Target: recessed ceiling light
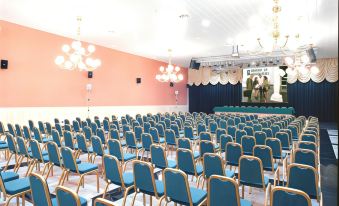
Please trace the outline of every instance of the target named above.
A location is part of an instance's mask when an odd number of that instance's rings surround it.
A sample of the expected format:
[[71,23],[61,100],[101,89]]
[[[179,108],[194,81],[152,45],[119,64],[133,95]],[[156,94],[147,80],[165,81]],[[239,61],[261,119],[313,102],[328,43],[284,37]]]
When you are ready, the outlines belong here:
[[180,20],[181,19],[185,19],[189,18],[189,15],[187,14],[183,14],[179,15]]
[[210,26],[210,21],[206,19],[205,19],[203,20],[202,20],[201,24],[203,25],[201,26],[208,27]]

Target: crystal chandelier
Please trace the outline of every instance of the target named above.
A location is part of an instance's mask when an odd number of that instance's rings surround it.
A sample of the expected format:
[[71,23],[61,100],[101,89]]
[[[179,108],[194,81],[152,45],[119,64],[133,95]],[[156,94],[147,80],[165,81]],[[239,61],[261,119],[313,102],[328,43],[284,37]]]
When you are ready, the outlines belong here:
[[77,40],[73,41],[71,45],[66,44],[62,46],[62,50],[64,53],[64,55],[57,56],[55,60],[55,64],[57,64],[60,68],[69,70],[73,70],[78,69],[81,71],[83,70],[88,71],[92,71],[98,68],[101,64],[101,63],[100,59],[95,59],[91,58],[91,56],[95,51],[95,46],[93,45],[88,45],[87,50],[85,49],[80,41],[80,29],[81,17],[77,17],[78,24],[77,35]]
[[161,66],[159,69],[161,74],[157,74],[155,78],[159,81],[162,82],[170,82],[175,83],[179,82],[183,80],[183,76],[182,74],[178,74],[180,70],[180,67],[176,66],[175,68],[171,63],[171,54],[172,50],[170,49],[168,49],[169,55],[169,62],[166,68],[163,67],[165,66]]

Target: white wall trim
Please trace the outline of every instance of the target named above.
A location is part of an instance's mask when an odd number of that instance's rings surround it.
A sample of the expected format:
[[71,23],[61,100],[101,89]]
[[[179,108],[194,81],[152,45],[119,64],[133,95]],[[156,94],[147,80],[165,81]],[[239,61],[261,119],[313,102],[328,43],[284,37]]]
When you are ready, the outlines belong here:
[[[84,119],[88,117],[88,107],[0,107],[0,119],[7,129],[7,123],[11,123],[13,124],[17,123],[21,125],[28,125],[28,120],[30,119],[36,122],[40,120],[45,122],[49,122],[54,123],[54,118],[58,118],[62,121],[66,118],[70,120],[73,120],[77,117]],[[164,113],[165,112],[177,112],[181,111],[186,112],[188,111],[188,105],[138,105],[134,106],[94,106],[90,107],[89,117],[93,118],[94,116],[98,116],[102,119],[107,115],[110,119],[113,114],[119,117],[128,114],[134,116],[139,113],[143,115],[149,113],[154,114],[158,112]]]

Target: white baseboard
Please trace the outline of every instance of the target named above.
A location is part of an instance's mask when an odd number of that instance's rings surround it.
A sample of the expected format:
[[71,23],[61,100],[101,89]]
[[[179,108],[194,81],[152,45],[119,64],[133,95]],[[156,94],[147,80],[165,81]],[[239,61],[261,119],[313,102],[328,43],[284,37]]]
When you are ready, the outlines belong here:
[[4,125],[7,130],[7,123],[17,124],[24,125],[28,125],[28,120],[32,120],[37,123],[37,121],[41,121],[54,123],[54,118],[59,118],[60,121],[62,121],[66,118],[72,121],[77,117],[84,119],[88,117],[88,116],[92,118],[95,116],[99,116],[100,120],[107,116],[111,119],[111,115],[115,115],[119,117],[129,113],[132,117],[139,113],[143,115],[149,113],[154,114],[158,112],[162,113],[167,112],[177,112],[181,111],[186,112],[188,111],[188,105],[147,105],[145,106],[91,106],[89,113],[87,107],[0,107],[0,120]]

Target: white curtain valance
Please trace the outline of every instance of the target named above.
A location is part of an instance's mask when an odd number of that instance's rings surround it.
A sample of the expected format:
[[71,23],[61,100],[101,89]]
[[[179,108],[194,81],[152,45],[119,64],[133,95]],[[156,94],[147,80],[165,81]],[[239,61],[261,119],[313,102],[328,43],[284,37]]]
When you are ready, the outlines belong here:
[[325,80],[325,79],[329,82],[334,82],[338,81],[338,58],[326,58],[324,59],[318,59],[317,62],[317,67],[319,68],[319,72],[318,73],[314,73],[309,69],[293,70],[288,74],[287,78],[287,82],[291,84],[294,83],[299,80],[300,82],[305,83],[311,80],[315,82],[319,83]]
[[209,84],[210,82],[213,86],[219,83],[223,85],[230,83],[233,85],[237,84],[237,83],[242,81],[242,69],[233,69],[220,71],[216,71],[211,68],[213,67],[200,67],[199,70],[191,69],[188,70],[188,83],[190,86],[194,85],[199,86],[200,84],[205,85]]

